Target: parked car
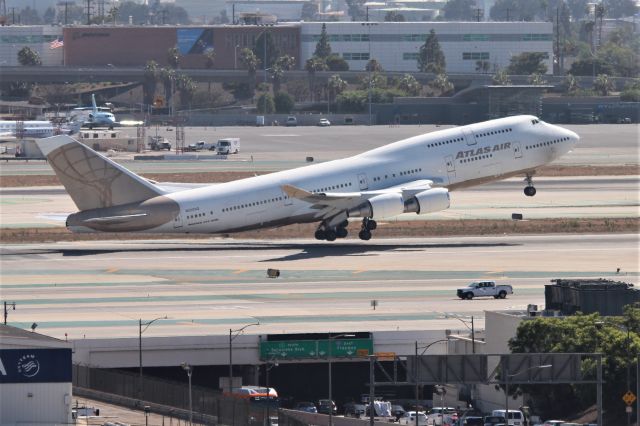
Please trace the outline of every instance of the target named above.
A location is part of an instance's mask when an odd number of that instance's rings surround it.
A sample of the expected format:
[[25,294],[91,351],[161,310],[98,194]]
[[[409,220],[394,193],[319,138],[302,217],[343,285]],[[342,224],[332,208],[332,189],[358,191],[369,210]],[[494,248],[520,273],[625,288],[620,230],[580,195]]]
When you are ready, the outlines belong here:
[[352,402],[351,402],[344,405],[344,413],[345,417],[355,417],[359,418],[364,415],[366,410],[366,406],[363,404]]
[[468,416],[463,418],[458,422],[459,426],[483,426],[485,425],[483,417],[472,416]]
[[323,414],[328,414],[330,413],[334,415],[337,414],[337,408],[335,402],[328,399],[322,399],[318,400],[317,408],[317,412]]
[[321,127],[327,127],[331,125],[331,124],[329,120],[325,118],[321,118],[318,123],[317,125]]
[[459,288],[457,290],[457,296],[461,299],[471,300],[475,297],[491,297],[504,299],[509,294],[513,294],[512,286],[508,285],[498,285],[493,281],[479,281],[470,283],[467,287]]
[[484,426],[496,426],[502,424],[506,424],[506,419],[502,416],[485,416],[484,419]]
[[311,402],[299,402],[295,405],[294,410],[303,411],[309,413],[317,413],[318,411],[315,405]]
[[285,124],[287,127],[292,127],[297,126],[297,118],[293,116],[289,116],[286,121]]
[[391,412],[396,418],[396,420],[398,420],[404,415],[406,411],[402,405],[396,404],[392,404],[391,408]]
[[[408,411],[398,420],[399,424],[408,425],[416,425],[416,411]],[[427,416],[422,412],[417,412],[418,421],[418,425],[422,425],[426,426],[428,423]]]

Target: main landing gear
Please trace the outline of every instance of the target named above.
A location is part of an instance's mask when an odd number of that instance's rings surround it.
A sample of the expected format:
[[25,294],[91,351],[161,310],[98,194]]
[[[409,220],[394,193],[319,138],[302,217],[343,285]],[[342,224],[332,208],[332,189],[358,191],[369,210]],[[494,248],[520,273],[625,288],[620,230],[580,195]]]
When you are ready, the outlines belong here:
[[525,180],[527,184],[527,185],[524,190],[524,194],[527,196],[531,197],[536,195],[536,190],[534,186],[533,185],[533,178],[531,174],[527,174]]
[[371,239],[372,236],[371,231],[376,229],[377,227],[377,222],[374,220],[367,217],[365,217],[362,222],[362,225],[361,230],[359,233],[359,238],[366,241]]
[[329,228],[326,223],[323,222],[318,228],[315,233],[315,238],[318,240],[334,241],[338,238],[346,238],[348,234],[347,225],[348,227],[348,221],[345,220],[334,228]]

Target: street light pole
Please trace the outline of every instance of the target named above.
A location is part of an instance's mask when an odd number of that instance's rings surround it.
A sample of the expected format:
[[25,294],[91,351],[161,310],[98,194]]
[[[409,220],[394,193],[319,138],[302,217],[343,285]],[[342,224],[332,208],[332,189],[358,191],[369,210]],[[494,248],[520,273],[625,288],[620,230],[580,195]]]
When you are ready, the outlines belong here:
[[348,333],[344,333],[333,336],[329,332],[328,337],[328,382],[329,390],[328,394],[329,404],[329,426],[333,426],[333,409],[332,386],[332,341],[340,337],[355,337],[355,335]]
[[[229,393],[233,392],[232,391],[233,385],[232,381],[233,377],[233,366],[232,355],[233,357],[232,344],[233,340],[247,328],[251,326],[260,325],[259,321],[255,323],[248,324],[238,329],[234,330],[230,328],[229,331],[229,384],[228,382],[229,389]],[[235,335],[232,333],[236,333]]]
[[183,369],[187,373],[188,377],[189,391],[189,426],[193,426],[193,420],[192,397],[192,377],[193,367],[190,365],[186,363],[182,363],[181,365]]
[[432,346],[437,343],[448,342],[448,339],[439,339],[425,346],[418,347],[418,341],[415,341],[415,364],[414,368],[415,390],[415,425],[419,426],[419,413],[418,409],[419,403],[419,379],[418,375],[419,369],[418,349],[423,349],[421,356]]
[[509,378],[514,377],[521,374],[531,370],[538,369],[543,369],[550,368],[553,366],[550,364],[540,365],[527,368],[523,370],[516,373],[510,374],[508,372],[508,366],[506,362],[504,366],[505,376],[505,422],[508,426],[509,424]]
[[142,319],[139,319],[139,398],[142,399],[144,398],[143,371],[142,350],[142,335],[152,323],[161,319],[166,319],[169,317],[165,316],[163,317],[159,317],[147,322],[143,322]]

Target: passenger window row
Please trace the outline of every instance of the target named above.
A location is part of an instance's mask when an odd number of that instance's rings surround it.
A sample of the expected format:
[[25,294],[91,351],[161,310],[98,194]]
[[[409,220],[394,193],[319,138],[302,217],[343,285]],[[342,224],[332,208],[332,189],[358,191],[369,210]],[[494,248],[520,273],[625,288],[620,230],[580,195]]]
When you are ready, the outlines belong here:
[[544,146],[547,146],[569,140],[569,137],[562,137],[564,138],[554,139],[556,140],[547,141],[536,144],[531,145],[527,145],[526,148],[527,150],[537,148]]
[[[421,168],[413,169],[407,171],[403,171],[399,172],[399,175],[403,176],[417,173],[422,172],[422,171],[423,170]],[[384,177],[380,176],[381,177],[374,177],[373,180],[375,182],[380,181],[384,179],[388,179],[390,175],[384,175]],[[397,177],[395,173],[394,172],[391,176],[393,178]]]
[[460,142],[464,140],[463,139],[462,137],[458,138],[439,142],[432,143],[427,145],[428,149],[429,148],[436,146],[439,146],[456,142]]
[[189,215],[188,214],[187,219],[192,219],[200,217],[204,217],[205,215],[205,213],[197,213],[199,214]]
[[493,154],[485,154],[480,156],[464,159],[462,159],[458,162],[462,163],[466,163],[479,160],[481,159],[485,159],[492,158],[493,156]]
[[316,193],[320,193],[338,189],[345,188],[352,186],[352,182],[346,182],[348,183],[343,183],[336,185],[329,186],[324,188],[316,189],[315,189],[310,192]]
[[257,206],[284,200],[289,199],[287,198],[289,197],[286,196],[282,197],[277,197],[265,200],[250,203],[242,204],[237,205],[222,209],[222,212],[226,212],[238,210],[250,207]]
[[484,137],[493,135],[506,133],[511,132],[512,132],[512,129],[511,128],[508,128],[504,129],[500,129],[495,131],[491,131],[483,133],[477,134],[476,137]]

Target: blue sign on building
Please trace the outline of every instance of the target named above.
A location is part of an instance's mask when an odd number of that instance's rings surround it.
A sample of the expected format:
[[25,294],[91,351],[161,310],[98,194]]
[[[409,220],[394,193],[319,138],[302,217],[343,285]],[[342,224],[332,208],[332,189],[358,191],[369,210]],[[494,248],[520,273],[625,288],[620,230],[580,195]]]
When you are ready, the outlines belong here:
[[71,382],[72,378],[72,353],[71,349],[61,348],[53,349],[4,349],[0,350],[0,383],[38,383]]
[[213,33],[212,29],[194,28],[182,28],[177,30],[177,46],[181,55],[194,54],[202,54],[208,49],[213,48]]

